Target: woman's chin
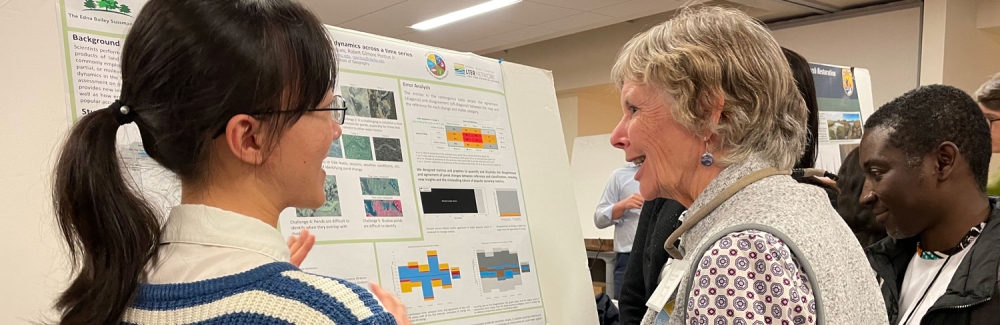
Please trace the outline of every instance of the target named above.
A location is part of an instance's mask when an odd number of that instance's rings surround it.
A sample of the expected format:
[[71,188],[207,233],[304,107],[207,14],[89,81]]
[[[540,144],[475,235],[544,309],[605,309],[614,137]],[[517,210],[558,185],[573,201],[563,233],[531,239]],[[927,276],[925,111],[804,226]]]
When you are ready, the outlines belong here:
[[311,199],[307,202],[301,202],[297,208],[310,209],[314,210],[319,208],[323,206],[326,202],[325,201],[325,193],[324,196],[317,199]]
[[646,188],[642,187],[640,182],[640,184],[639,193],[645,201],[649,201],[659,197],[659,192],[654,189]]

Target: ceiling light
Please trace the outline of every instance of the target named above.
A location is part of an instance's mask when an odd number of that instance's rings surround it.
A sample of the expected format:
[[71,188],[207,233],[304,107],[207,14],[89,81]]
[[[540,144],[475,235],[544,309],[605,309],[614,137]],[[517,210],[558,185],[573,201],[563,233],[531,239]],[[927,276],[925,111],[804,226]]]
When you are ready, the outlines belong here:
[[511,5],[522,1],[520,0],[493,0],[478,5],[456,11],[437,17],[415,24],[411,27],[418,30],[428,30],[471,17]]

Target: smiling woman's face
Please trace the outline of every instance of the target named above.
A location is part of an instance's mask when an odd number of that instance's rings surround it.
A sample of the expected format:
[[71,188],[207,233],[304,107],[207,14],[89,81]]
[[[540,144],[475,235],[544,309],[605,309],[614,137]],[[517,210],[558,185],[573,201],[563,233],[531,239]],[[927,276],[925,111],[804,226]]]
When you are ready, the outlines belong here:
[[672,117],[670,109],[674,102],[674,98],[652,86],[635,82],[625,82],[622,88],[621,102],[623,117],[611,135],[611,141],[614,146],[625,151],[626,160],[641,164],[635,176],[640,185],[640,194],[647,200],[658,198],[680,198],[691,185],[691,171],[701,167],[699,158],[705,151],[705,142],[679,123]]

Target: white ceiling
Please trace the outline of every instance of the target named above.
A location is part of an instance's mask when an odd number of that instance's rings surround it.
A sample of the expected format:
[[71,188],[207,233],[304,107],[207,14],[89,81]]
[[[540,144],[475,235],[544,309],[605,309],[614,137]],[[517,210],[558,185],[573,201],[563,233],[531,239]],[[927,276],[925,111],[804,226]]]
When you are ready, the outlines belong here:
[[[317,14],[324,23],[355,30],[456,50],[480,53],[486,53],[545,40],[677,9],[684,5],[702,2],[701,0],[527,0],[501,9],[427,31],[419,31],[409,27],[415,23],[485,2],[483,0],[299,0]],[[874,2],[878,0],[773,0],[729,0],[761,20],[770,20],[829,12]]]

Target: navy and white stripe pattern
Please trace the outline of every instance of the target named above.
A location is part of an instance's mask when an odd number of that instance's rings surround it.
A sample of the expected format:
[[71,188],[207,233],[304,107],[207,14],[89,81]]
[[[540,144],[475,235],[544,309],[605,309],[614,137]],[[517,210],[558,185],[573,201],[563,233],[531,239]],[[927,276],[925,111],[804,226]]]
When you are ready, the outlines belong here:
[[123,324],[290,324],[348,324],[392,325],[396,324],[393,316],[386,311],[370,292],[350,282],[306,273],[288,263],[279,262],[264,265],[242,273],[198,282],[177,284],[141,285],[136,301],[123,317]]

